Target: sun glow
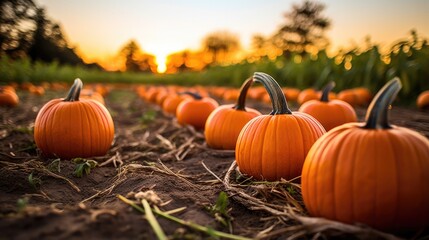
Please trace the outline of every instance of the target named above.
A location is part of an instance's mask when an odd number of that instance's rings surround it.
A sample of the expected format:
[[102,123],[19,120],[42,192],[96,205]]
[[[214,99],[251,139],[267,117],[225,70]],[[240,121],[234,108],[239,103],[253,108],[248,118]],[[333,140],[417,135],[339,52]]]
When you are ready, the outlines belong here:
[[163,54],[156,54],[158,55],[154,55],[156,56],[157,70],[158,73],[165,73],[167,69],[166,63],[167,55]]

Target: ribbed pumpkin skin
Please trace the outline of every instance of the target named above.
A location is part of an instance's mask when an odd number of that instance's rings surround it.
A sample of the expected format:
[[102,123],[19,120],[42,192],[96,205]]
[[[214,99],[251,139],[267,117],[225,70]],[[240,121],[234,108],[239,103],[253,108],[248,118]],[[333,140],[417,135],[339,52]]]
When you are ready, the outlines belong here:
[[302,167],[307,153],[315,141],[326,132],[317,120],[305,113],[293,112],[293,114],[269,115],[265,115],[254,118],[244,126],[238,138],[236,148],[236,161],[241,172],[251,176],[259,180],[266,180],[271,181],[283,179],[289,180],[301,175]]
[[34,137],[36,144],[45,156],[50,157],[58,157],[67,159],[78,157],[83,157],[100,156],[106,154],[110,147],[114,136],[114,126],[113,121],[107,109],[100,103],[93,100],[87,100],[83,99],[78,101],[68,102],[61,99],[54,99],[45,104],[39,112],[36,118],[34,129]]
[[318,120],[322,124],[326,131],[328,131],[337,126],[350,122],[357,122],[357,117],[356,113],[351,105],[346,102],[339,100],[333,100],[326,102],[315,100],[311,100],[306,102],[299,108],[299,112],[303,112],[309,114]]
[[219,107],[210,114],[206,122],[205,129],[205,135],[206,143],[212,148],[218,149],[231,150],[235,149],[237,139],[243,126],[252,119],[262,114],[258,111],[247,107],[245,111],[234,109],[234,105],[230,105],[225,105]]
[[322,217],[349,223],[363,223],[382,230],[415,229],[424,226],[429,226],[429,141],[423,136],[409,129],[394,126],[390,129],[375,129],[371,130],[359,128],[363,124],[355,123],[348,123],[334,129],[326,134],[317,141],[308,154],[302,172],[302,193],[305,205],[312,216]]
[[181,102],[178,106],[176,110],[176,117],[179,124],[184,125],[188,124],[193,126],[197,129],[204,129],[206,121],[211,112],[215,110],[219,105],[215,100],[211,98],[206,97],[199,100],[193,99],[188,99]]

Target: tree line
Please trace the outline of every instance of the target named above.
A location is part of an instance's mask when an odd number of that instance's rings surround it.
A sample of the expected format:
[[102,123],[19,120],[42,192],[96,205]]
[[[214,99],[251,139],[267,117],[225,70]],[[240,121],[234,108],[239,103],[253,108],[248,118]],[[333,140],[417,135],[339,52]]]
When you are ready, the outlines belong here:
[[28,57],[33,61],[53,62],[55,61],[60,64],[79,65],[97,68],[102,68],[97,64],[86,64],[76,52],[74,48],[69,45],[59,24],[49,19],[44,8],[39,6],[32,0],[2,0],[0,3],[0,56],[7,55],[10,59],[15,59]]
[[[314,1],[306,0],[298,4],[294,4],[289,12],[285,13],[285,23],[274,33],[270,36],[255,35],[252,40],[252,50],[247,56],[238,56],[241,49],[240,41],[236,35],[227,31],[219,31],[211,33],[203,38],[201,49],[196,51],[184,50],[169,55],[167,61],[167,72],[171,73],[187,71],[199,71],[217,65],[227,65],[246,60],[255,61],[266,58],[274,58],[281,55],[287,58],[291,57],[293,53],[297,53],[304,57],[310,53],[325,48],[329,42],[324,33],[330,26],[330,20],[323,15],[324,5]],[[57,60],[60,64],[77,65],[86,65],[76,52],[74,48],[69,45],[59,25],[47,17],[45,9],[39,6],[32,0],[1,0],[0,5],[0,55],[6,55],[12,59],[27,57],[34,61],[52,62]],[[157,71],[155,56],[142,50],[137,41],[131,39],[118,51],[118,56],[122,59],[125,71],[153,73]],[[99,67],[96,63],[89,66]]]

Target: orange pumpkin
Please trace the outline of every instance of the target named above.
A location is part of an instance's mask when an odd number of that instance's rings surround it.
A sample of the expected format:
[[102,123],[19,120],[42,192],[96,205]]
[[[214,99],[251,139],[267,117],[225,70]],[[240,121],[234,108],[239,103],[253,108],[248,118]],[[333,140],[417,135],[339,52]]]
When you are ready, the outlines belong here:
[[202,97],[198,94],[190,92],[184,92],[184,94],[187,94],[193,97],[193,99],[188,99],[181,102],[178,106],[176,110],[176,117],[179,124],[184,125],[191,125],[198,129],[204,129],[206,121],[211,112],[215,110],[219,105],[215,99],[208,97]]
[[318,140],[313,146],[307,156],[302,173],[302,194],[305,205],[311,215],[340,221],[351,224],[356,223],[362,223],[383,230],[400,230],[417,229],[429,226],[429,140],[413,130],[388,124],[388,109],[401,87],[399,79],[395,78],[383,87],[371,103],[368,110],[365,123],[347,123],[330,131]]
[[188,99],[189,97],[188,95],[174,94],[167,96],[163,102],[162,107],[163,111],[167,114],[175,115],[178,105],[184,100]]
[[299,176],[307,153],[314,142],[325,133],[323,126],[311,116],[305,113],[293,112],[289,109],[283,93],[279,85],[270,75],[258,72],[254,74],[254,81],[262,83],[271,97],[273,107],[273,111],[268,115],[264,115],[254,118],[245,125],[241,131],[236,144],[236,161],[241,172],[251,176],[256,179],[265,179],[270,181],[284,179],[290,180]]
[[36,86],[32,85],[34,86],[30,86],[29,91],[31,93],[35,95],[36,95],[40,96],[45,94],[45,90],[44,87],[40,86]]
[[221,106],[215,109],[209,116],[205,125],[205,138],[208,146],[212,148],[218,149],[231,150],[235,149],[237,138],[243,126],[253,118],[262,114],[254,109],[245,107],[246,96],[249,88],[253,84],[253,79],[249,77],[243,84],[239,92],[239,96],[235,105],[230,104]]
[[428,90],[426,91],[425,91],[419,94],[419,96],[418,96],[416,104],[417,104],[418,108],[422,109],[429,108],[429,90]]
[[13,107],[19,104],[19,98],[15,91],[10,88],[6,87],[7,88],[1,87],[0,88],[0,106],[6,106]]
[[369,104],[372,98],[372,95],[369,89],[364,87],[359,87],[353,89],[355,93],[357,96],[358,105],[363,106],[365,106]]
[[162,107],[164,101],[170,93],[165,89],[160,89],[158,94],[157,95],[155,99],[155,102],[157,105]]
[[80,93],[80,99],[91,99],[99,102],[104,105],[105,105],[104,97],[98,92],[94,91],[90,89],[82,89]]
[[326,131],[328,131],[333,128],[342,124],[350,122],[357,122],[357,117],[356,112],[352,106],[346,102],[339,100],[333,100],[329,101],[328,97],[330,92],[336,84],[333,82],[329,82],[325,87],[322,92],[321,100],[311,100],[305,103],[299,108],[298,112],[303,112],[309,114],[318,120],[322,124]]
[[306,102],[312,100],[320,99],[319,98],[319,92],[312,88],[307,88],[309,89],[305,89],[300,92],[297,99],[298,104],[301,105]]
[[81,79],[76,79],[67,96],[65,99],[53,99],[43,106],[36,117],[34,128],[34,139],[37,146],[45,156],[50,157],[70,158],[98,156],[106,154],[111,145],[114,135],[114,128],[113,121],[109,112],[103,105],[93,100],[79,99],[81,89],[83,85]]
[[291,88],[287,87],[289,88],[282,88],[283,92],[285,96],[288,101],[295,101],[293,102],[297,101],[299,95],[301,91],[299,89],[295,88]]

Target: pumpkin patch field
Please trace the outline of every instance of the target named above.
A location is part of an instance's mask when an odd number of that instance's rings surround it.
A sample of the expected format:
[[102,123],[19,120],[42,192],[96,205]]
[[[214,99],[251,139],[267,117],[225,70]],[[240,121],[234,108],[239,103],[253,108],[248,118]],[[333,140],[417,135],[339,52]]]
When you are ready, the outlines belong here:
[[[45,84],[42,91],[19,85],[1,91],[12,95],[5,106],[0,106],[0,239],[314,239],[428,239],[429,233],[429,111],[415,106],[406,107],[394,99],[402,84],[395,78],[361,104],[349,104],[335,96],[330,100],[331,84],[324,93],[305,103],[307,111],[301,111],[298,101],[299,90],[282,88],[268,74],[256,73],[244,82],[240,90],[226,87],[120,84],[85,84],[85,78],[69,84]],[[310,114],[322,103],[327,106],[317,112],[323,120],[323,124]],[[329,112],[328,104],[332,103],[333,113]],[[338,116],[347,111],[348,116]]]

